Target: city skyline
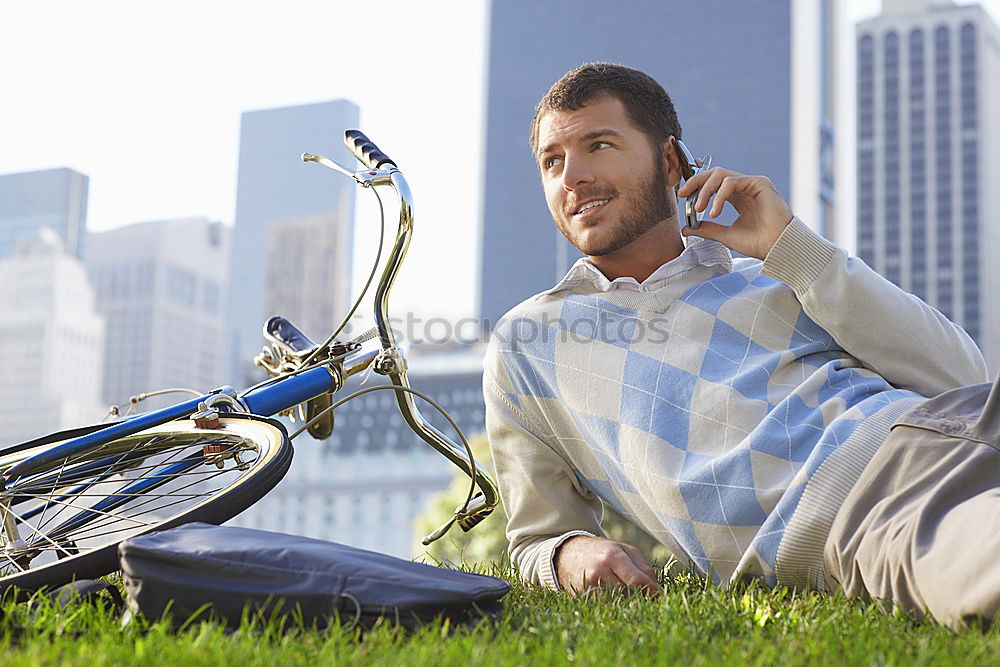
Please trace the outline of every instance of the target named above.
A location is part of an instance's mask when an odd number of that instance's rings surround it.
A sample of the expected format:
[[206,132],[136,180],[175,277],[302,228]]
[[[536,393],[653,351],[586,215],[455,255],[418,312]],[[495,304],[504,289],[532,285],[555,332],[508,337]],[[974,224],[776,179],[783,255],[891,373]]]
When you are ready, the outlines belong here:
[[[417,198],[417,227],[411,252],[392,296],[396,310],[455,318],[474,315],[482,184],[485,54],[488,1],[393,4],[390,18],[382,8],[351,7],[351,25],[367,24],[385,45],[406,49],[406,58],[393,58],[393,68],[358,68],[359,59],[326,37],[345,23],[328,3],[306,2],[295,12],[274,13],[261,3],[219,2],[207,7],[180,1],[159,14],[141,15],[130,3],[106,2],[97,7],[66,2],[23,3],[10,9],[0,32],[0,56],[20,66],[4,73],[10,103],[0,113],[0,173],[68,166],[91,177],[90,227],[94,232],[143,221],[204,215],[231,225],[235,218],[239,117],[245,111],[345,98],[361,106],[360,126],[404,166]],[[367,273],[377,240],[377,206],[363,193],[357,197],[354,284]],[[851,44],[854,22],[878,13],[878,0],[848,0],[845,38]],[[451,168],[445,148],[461,147],[463,168]],[[851,178],[840,173],[840,196],[853,201]],[[981,3],[994,18],[1000,17],[1000,0]],[[36,39],[44,31],[48,47],[39,54]],[[427,285],[433,285],[436,297],[427,304]],[[402,114],[392,105],[413,100]],[[204,48],[182,49],[181,43],[197,43]],[[119,22],[101,21],[103,15],[116,16]]]
[[[117,107],[112,100],[103,113],[121,119],[121,127],[113,130],[95,128],[86,151],[106,146],[108,153],[131,172],[128,181],[115,180],[94,161],[94,171],[79,163],[69,164],[88,179],[92,191],[103,191],[124,202],[127,194],[135,194],[147,208],[130,210],[146,212],[137,218],[118,220],[110,212],[108,194],[91,197],[91,239],[153,232],[151,220],[189,224],[200,229],[219,231],[216,219],[227,225],[225,237],[233,235],[234,259],[233,282],[240,281],[246,299],[233,298],[234,310],[250,322],[245,328],[244,343],[258,336],[263,318],[252,312],[261,300],[270,314],[273,303],[292,304],[297,294],[301,302],[313,306],[308,315],[330,321],[328,310],[314,306],[324,297],[329,297],[331,278],[320,279],[316,256],[333,254],[316,249],[338,247],[338,239],[355,235],[355,243],[346,243],[354,252],[353,257],[326,260],[327,271],[342,270],[353,277],[355,290],[369,270],[377,235],[375,202],[366,191],[355,195],[352,182],[314,165],[303,165],[297,161],[297,151],[287,147],[304,139],[309,144],[318,134],[309,130],[318,125],[331,132],[322,136],[327,146],[302,145],[302,150],[321,152],[341,160],[347,159],[339,145],[332,127],[360,116],[359,126],[397,160],[408,176],[416,196],[418,214],[414,247],[393,296],[391,316],[428,315],[456,318],[474,313],[477,305],[480,226],[484,221],[483,203],[493,205],[484,183],[489,176],[485,168],[485,97],[486,75],[488,40],[481,29],[489,17],[490,3],[439,3],[435,6],[462,14],[472,28],[451,33],[456,39],[447,44],[463,56],[437,61],[448,49],[433,49],[400,66],[401,77],[387,78],[391,68],[362,68],[356,64],[366,56],[348,55],[343,66],[330,67],[331,82],[317,87],[318,94],[307,99],[295,84],[276,91],[246,93],[249,88],[267,88],[270,82],[287,77],[302,83],[322,75],[308,59],[322,59],[322,52],[328,47],[302,33],[298,36],[305,52],[296,62],[302,66],[291,73],[284,69],[286,61],[275,60],[259,77],[260,81],[250,82],[242,70],[228,80],[216,71],[215,78],[218,88],[243,88],[239,91],[215,90],[198,78],[183,95],[166,85],[168,79],[183,75],[184,68],[198,60],[189,54],[180,58],[184,66],[175,70],[166,65],[152,72],[144,85],[130,91],[135,99],[163,83],[163,96],[137,100],[138,107]],[[298,507],[292,529],[325,537],[335,536],[334,531],[352,531],[353,537],[362,539],[357,525],[370,522],[374,528],[363,536],[366,546],[383,550],[403,548],[381,533],[388,522],[407,523],[428,495],[446,484],[450,479],[438,470],[443,462],[424,450],[401,420],[386,391],[383,396],[372,396],[349,407],[339,430],[327,443],[303,443],[303,457],[269,501],[258,507],[257,518],[269,512],[281,517]],[[190,357],[209,358],[214,362],[202,365],[203,376],[191,381],[161,374],[156,381],[146,377],[135,384],[158,390],[162,385],[197,384],[200,390],[218,384],[215,379],[220,363],[212,351],[233,344],[216,342],[213,327],[223,328],[220,306],[228,289],[222,284],[227,253],[218,248],[219,256],[200,254],[185,246],[186,233],[176,234],[173,252],[157,274],[167,301],[200,310],[203,318],[195,320],[168,311],[160,320],[169,323],[175,345],[164,347],[168,352],[136,351],[141,356],[151,356],[173,370],[181,369]],[[150,250],[162,250],[163,240],[137,241],[131,236],[128,244],[122,243],[109,254],[132,263],[128,266],[108,267],[91,273],[96,298],[107,306],[122,283],[141,293],[154,282],[148,278],[154,262],[129,249],[146,243]],[[240,131],[240,116],[245,130],[252,125],[247,119],[257,119],[259,132],[244,132],[243,142],[228,143],[227,136],[218,136],[202,155],[191,150],[193,145],[166,131],[160,105],[178,110],[174,103],[190,109],[176,117],[177,130],[195,135],[206,127],[219,127],[220,117],[231,113],[236,100],[243,106],[235,116],[236,138]],[[463,385],[447,393],[442,388],[442,404],[462,408],[463,429],[480,429],[483,416],[477,356],[483,352],[478,348],[465,350],[476,368],[446,381]],[[137,344],[154,327],[137,317],[116,317],[111,308],[104,308],[104,326],[113,330],[118,337],[106,336],[108,355],[128,343]],[[711,122],[737,125],[742,121],[755,128],[768,149],[779,144],[765,136],[766,122],[741,108],[738,117],[686,125],[694,139],[692,149],[712,143],[699,141],[699,136],[716,137],[719,144],[728,140],[721,133],[713,135]],[[750,18],[759,20],[757,39],[765,46],[778,51],[786,46],[771,28],[793,12],[753,15],[739,25],[748,33]],[[374,484],[385,476],[380,462],[402,452],[405,456],[394,472],[417,480],[395,497],[387,489]],[[768,161],[759,156],[746,162],[757,161],[782,188],[782,181],[792,181],[787,172],[795,169],[795,160],[782,164],[788,156],[768,155]],[[842,26],[838,43],[843,44],[845,78],[854,73],[855,16],[851,14],[851,24]],[[752,64],[770,69],[755,79],[754,75],[741,75],[752,90],[742,95],[751,99],[766,77],[783,75],[783,66],[758,55]],[[283,111],[323,108],[340,104],[351,107],[343,121],[325,122],[330,115],[286,116]],[[386,88],[399,84],[391,95],[380,98],[358,82],[357,71],[378,71],[377,85]],[[88,118],[87,113],[80,113],[74,124],[54,130],[50,145],[39,147],[40,152],[61,150],[57,144]],[[838,171],[837,196],[853,207],[854,174]],[[213,46],[203,68],[211,72],[227,59],[212,59],[234,44],[224,39]],[[258,65],[270,55],[289,45],[282,41],[280,45],[263,41],[267,46],[247,60]],[[316,233],[315,225],[336,219],[349,225],[328,237]],[[307,19],[315,24],[321,8],[315,6],[316,14],[278,17],[275,29]],[[122,377],[139,368],[123,356],[121,363],[106,365]],[[523,178],[499,196],[521,197],[530,184]],[[789,107],[779,101],[774,108],[759,103],[756,113],[777,116]],[[395,222],[395,203],[386,199],[387,232],[391,238]],[[204,333],[204,344],[197,351],[183,344],[194,331]],[[236,369],[225,373],[224,382],[246,387],[247,381]],[[726,96],[711,97],[710,85],[698,89],[690,80],[683,84],[719,104]],[[406,113],[386,114],[387,99],[407,103]],[[252,340],[247,350],[239,349],[237,359],[248,364],[250,353],[260,349],[260,341]],[[191,29],[207,38],[218,16],[209,14],[206,25]],[[323,284],[321,297],[303,288],[310,276]],[[852,134],[855,109],[849,106],[845,117],[851,121],[835,131]],[[26,164],[15,174],[50,168],[57,164]],[[252,236],[246,236],[246,221],[258,217],[259,227]],[[164,127],[165,144],[143,142],[143,138],[159,137],[157,127]],[[413,377],[423,382],[422,372],[429,376],[420,360],[414,363]],[[320,210],[314,210],[312,196],[315,192],[326,197]],[[487,250],[515,255],[490,239]],[[5,173],[7,161],[23,153],[14,149],[14,157],[0,157],[0,174]],[[517,127],[520,109],[507,115],[504,121]],[[608,48],[594,48],[596,58],[612,58]],[[447,75],[431,78],[426,71],[436,71],[428,62],[439,62],[436,67]],[[339,477],[326,476],[329,470],[346,461],[351,464],[338,470]],[[122,151],[122,137],[133,139],[133,151]],[[300,250],[308,242],[313,243],[311,262]],[[23,114],[19,107],[5,131],[18,127],[16,117]],[[321,326],[305,325],[308,334],[322,335]],[[301,325],[305,324],[296,312],[280,311]],[[217,175],[228,167],[232,172],[231,183]],[[400,4],[400,23],[413,10]],[[311,518],[303,508],[323,508],[322,521],[317,510]],[[142,41],[142,49],[155,50],[158,36],[148,44]],[[121,381],[113,393],[118,395],[130,392]],[[495,285],[505,280],[502,270],[490,279]],[[180,210],[171,206],[203,206],[203,210]],[[465,85],[464,91],[449,81],[457,76]],[[92,297],[75,299],[76,305],[88,305]],[[83,106],[87,109],[103,104],[100,98]],[[202,200],[190,197],[210,191],[212,196]],[[709,76],[709,67],[688,74]],[[177,154],[187,154],[188,162],[176,162]],[[237,164],[241,165],[239,195],[237,191]],[[140,44],[139,38],[130,35],[124,42]],[[105,369],[102,380],[106,384],[113,373]],[[270,289],[279,282],[289,290],[283,291]],[[358,489],[365,489],[367,500],[358,499]],[[32,121],[32,126],[46,122],[44,115]],[[725,32],[717,29],[716,39],[726,40]],[[738,88],[721,81],[728,93]],[[398,37],[403,34],[397,25],[390,32]],[[852,1],[853,12],[866,3]],[[127,184],[143,183],[134,193]],[[193,8],[181,2],[181,14]],[[29,361],[38,352],[19,355]],[[554,23],[561,17],[556,11],[549,19]],[[724,61],[727,55],[720,50],[714,54]],[[122,400],[105,395],[102,402]],[[261,19],[252,6],[253,22]],[[342,293],[328,302],[344,301]],[[229,354],[219,353],[229,367]],[[251,269],[258,269],[258,275],[251,281]],[[430,333],[430,323],[424,324],[424,335]],[[242,231],[245,237],[242,246],[237,238]],[[533,222],[535,214],[520,216]],[[75,319],[67,316],[52,320],[67,321]],[[350,190],[350,196],[337,196],[344,190]],[[736,158],[722,154],[722,158],[736,162]],[[129,304],[141,311],[145,304]],[[425,72],[418,72],[419,63],[424,63]],[[82,150],[66,145],[67,152]],[[123,61],[120,66],[125,69],[133,65]],[[179,98],[167,105],[169,95]],[[352,200],[357,204],[334,205]],[[162,31],[170,31],[167,19]],[[76,280],[79,288],[88,280]],[[841,237],[848,236],[851,231],[841,231]],[[341,482],[345,488],[331,490]],[[0,133],[0,146],[7,138]],[[574,24],[573,32],[585,26]],[[362,476],[362,471],[371,475],[371,480]],[[242,168],[251,161],[253,169]],[[105,59],[114,55],[104,50]],[[445,361],[454,365],[455,356]],[[280,156],[273,148],[280,144]],[[85,56],[77,67],[88,62]],[[568,1],[557,6],[573,6]],[[526,130],[529,119],[522,119]],[[243,25],[248,35],[254,32]],[[733,141],[725,149],[735,148]],[[356,218],[347,219],[356,210]],[[658,69],[653,75],[664,76]],[[738,168],[749,169],[743,162]]]
[[[207,4],[181,0],[157,10],[115,0],[89,6],[65,1],[21,4],[8,8],[0,32],[0,58],[19,65],[4,72],[5,99],[16,101],[0,110],[0,173],[68,166],[90,176],[90,227],[94,232],[143,221],[202,216],[234,224],[240,116],[243,112],[345,99],[361,107],[360,126],[404,167],[416,198],[416,237],[393,294],[395,304],[419,303],[431,283],[447,293],[438,303],[472,300],[473,288],[449,283],[449,275],[474,275],[473,245],[479,217],[479,165],[457,170],[451,163],[480,153],[480,106],[485,3],[461,0],[350,6],[311,0],[277,12],[271,4],[225,0]],[[370,193],[358,194],[356,212],[358,223],[354,284],[370,270],[378,238],[378,207]],[[350,45],[360,27],[377,42]],[[288,158],[295,160],[301,151],[320,152],[315,146],[303,146]],[[333,187],[342,176],[328,172],[322,175]],[[471,313],[471,307],[439,314],[451,316]],[[453,260],[440,262],[442,251]],[[37,48],[43,33],[46,47]]]

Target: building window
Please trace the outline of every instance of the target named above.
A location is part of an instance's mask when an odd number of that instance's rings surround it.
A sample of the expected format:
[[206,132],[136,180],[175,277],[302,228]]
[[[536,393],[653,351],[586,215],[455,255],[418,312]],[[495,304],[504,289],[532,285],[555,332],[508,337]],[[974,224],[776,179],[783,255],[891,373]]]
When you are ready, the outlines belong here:
[[974,130],[976,126],[976,116],[977,108],[975,29],[972,24],[964,24],[960,32],[960,75],[961,125],[963,130]]
[[209,313],[216,312],[220,307],[220,292],[218,284],[210,280],[205,280],[203,288],[203,299],[202,306],[204,311]]
[[926,180],[926,152],[925,71],[924,36],[923,30],[917,29],[910,32],[909,41],[910,162],[910,291],[922,299],[927,297],[926,271],[926,238],[927,230],[925,201],[927,197]]
[[190,307],[194,306],[196,301],[197,285],[197,278],[194,274],[187,270],[173,265],[168,265],[166,269],[166,293],[168,298],[179,304]]
[[155,264],[150,260],[146,260],[138,264],[136,268],[136,292],[138,296],[148,298],[152,296],[154,292],[155,274]]
[[951,147],[951,117],[950,96],[951,92],[950,65],[950,30],[944,26],[939,26],[935,31],[934,71],[935,153],[934,157],[937,201],[935,213],[936,223],[936,248],[938,275],[937,294],[937,307],[946,317],[952,317],[953,305],[953,279],[952,275],[953,257],[953,235],[951,176],[952,172]]
[[887,279],[895,284],[900,285],[900,241],[901,231],[899,215],[900,202],[899,193],[900,155],[899,42],[897,33],[891,31],[885,36],[884,49],[884,110],[883,114],[884,126],[884,172],[885,260],[884,273]]
[[874,147],[872,143],[874,136],[874,39],[869,35],[865,35],[859,40],[858,55],[858,191],[858,254],[869,266],[874,266],[875,252],[874,213],[875,196],[874,189]]
[[960,29],[960,114],[962,131],[961,150],[961,176],[962,190],[961,195],[962,265],[962,285],[963,325],[969,335],[979,343],[980,327],[979,301],[980,297],[980,222],[978,214],[978,147],[976,135],[977,112],[976,61],[976,39],[975,26],[966,22]]

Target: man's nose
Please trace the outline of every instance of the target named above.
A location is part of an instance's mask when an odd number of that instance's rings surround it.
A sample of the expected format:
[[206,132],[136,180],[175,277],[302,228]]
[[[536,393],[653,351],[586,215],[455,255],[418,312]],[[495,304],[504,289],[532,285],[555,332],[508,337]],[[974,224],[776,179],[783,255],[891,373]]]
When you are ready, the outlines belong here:
[[573,191],[581,186],[594,182],[594,173],[586,159],[567,156],[564,162],[564,166],[562,174],[562,186],[567,191]]

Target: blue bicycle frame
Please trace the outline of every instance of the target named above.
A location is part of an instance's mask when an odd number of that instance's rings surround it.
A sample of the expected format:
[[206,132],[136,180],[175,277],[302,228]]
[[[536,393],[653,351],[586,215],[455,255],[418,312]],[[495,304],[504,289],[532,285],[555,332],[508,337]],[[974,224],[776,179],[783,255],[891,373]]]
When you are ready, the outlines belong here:
[[272,416],[318,395],[340,389],[335,385],[336,377],[327,367],[319,367],[263,387],[246,395],[243,399],[237,399],[235,390],[230,387],[224,387],[200,397],[146,414],[138,415],[74,439],[25,459],[10,467],[4,475],[5,481],[10,481],[43,468],[58,460],[79,455],[89,450],[110,442],[168,422],[189,417],[197,411],[200,405],[219,395],[229,396],[234,400],[240,400],[248,413],[264,416]]

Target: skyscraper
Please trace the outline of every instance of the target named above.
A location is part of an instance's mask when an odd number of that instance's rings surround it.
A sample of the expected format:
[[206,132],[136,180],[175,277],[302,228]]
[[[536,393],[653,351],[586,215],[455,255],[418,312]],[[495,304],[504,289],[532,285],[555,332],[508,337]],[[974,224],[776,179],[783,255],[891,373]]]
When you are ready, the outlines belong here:
[[270,225],[268,237],[267,276],[265,292],[265,312],[271,314],[280,314],[293,322],[319,343],[331,332],[335,321],[339,324],[346,315],[351,276],[343,267],[351,267],[352,248],[350,235],[352,211],[348,210],[345,201],[341,211],[334,215],[305,217],[275,221]]
[[995,121],[1000,109],[1000,29],[979,5],[958,7],[948,0],[885,0],[883,14],[857,25],[858,110],[857,145],[858,177],[858,256],[897,285],[923,299],[963,327],[982,347],[992,374],[1000,367],[1000,308],[994,302],[1000,283],[1000,225],[990,224],[986,215],[1000,208],[1000,190],[995,185],[1000,172],[1000,128]]
[[[354,181],[317,166],[300,162],[302,152],[320,153],[348,166],[356,161],[342,144],[343,131],[357,126],[359,111],[357,106],[345,99],[321,103],[246,112],[242,117],[236,216],[232,247],[232,278],[229,295],[229,384],[246,385],[257,375],[251,360],[262,348],[261,326],[272,313],[265,310],[266,296],[271,288],[267,285],[270,230],[272,223],[303,218],[322,218],[344,227],[337,235],[337,241],[351,248],[353,223]],[[340,275],[351,276],[351,254],[349,250],[345,255],[328,257],[330,263],[342,262],[332,268]],[[345,304],[315,302],[305,306],[346,316]],[[322,291],[322,298],[333,300],[342,296],[337,290]],[[310,336],[324,336],[331,331],[307,331]],[[275,267],[270,274],[281,275],[280,267]],[[282,261],[295,261],[283,256]]]
[[105,326],[95,307],[94,291],[80,260],[66,254],[56,233],[46,229],[36,240],[23,239],[10,254],[0,260],[0,369],[0,445],[17,443],[61,429],[99,422],[107,412],[100,399],[100,388]]
[[0,258],[11,253],[19,239],[38,237],[39,230],[46,227],[52,229],[62,241],[63,251],[79,259],[85,259],[86,224],[89,178],[85,175],[68,168],[59,168],[0,175]]
[[[92,235],[88,264],[96,290],[98,308],[107,321],[106,351],[104,357],[103,401],[108,405],[126,405],[132,395],[168,388],[186,388],[204,392],[224,384],[224,351],[229,248],[229,230],[221,224],[200,217],[134,224]],[[166,406],[186,398],[182,393],[150,399],[139,406],[141,410]]]
[[685,143],[697,157],[710,152],[715,163],[737,170],[768,175],[803,220],[835,241],[843,241],[834,225],[833,140],[832,50],[837,0],[750,2],[743,0],[682,0],[609,3],[598,0],[508,0],[491,4],[480,314],[492,323],[514,304],[556,283],[578,255],[557,232],[545,205],[527,138],[534,106],[558,77],[584,62],[600,60],[616,62],[645,71],[665,86],[677,109]]

